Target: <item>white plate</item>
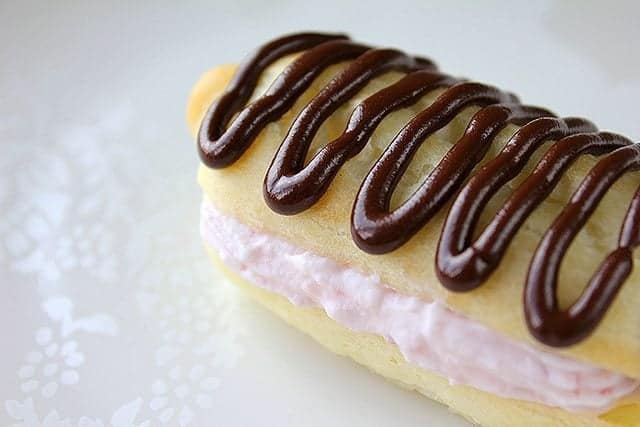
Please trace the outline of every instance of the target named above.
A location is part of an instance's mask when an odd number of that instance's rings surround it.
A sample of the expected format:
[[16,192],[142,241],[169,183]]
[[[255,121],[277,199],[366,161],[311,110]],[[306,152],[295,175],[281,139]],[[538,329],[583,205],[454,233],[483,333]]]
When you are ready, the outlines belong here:
[[634,21],[640,10],[633,2],[595,5],[543,2],[488,6],[463,2],[353,2],[326,0],[312,6],[290,2],[192,2],[184,8],[149,1],[117,6],[99,2],[69,2],[57,8],[52,3],[3,2],[0,8],[0,281],[3,297],[0,301],[0,424],[61,426],[202,425],[230,426],[277,425],[290,426],[467,425],[443,407],[395,387],[345,359],[333,355],[234,292],[213,273],[200,244],[197,227],[200,193],[195,183],[197,158],[183,118],[189,89],[202,71],[217,63],[235,62],[260,42],[284,32],[306,29],[345,31],[362,41],[393,46],[434,57],[445,70],[496,84],[519,93],[526,102],[550,106],[563,115],[585,115],[603,127],[638,137],[640,129],[636,104],[640,96],[639,28]]

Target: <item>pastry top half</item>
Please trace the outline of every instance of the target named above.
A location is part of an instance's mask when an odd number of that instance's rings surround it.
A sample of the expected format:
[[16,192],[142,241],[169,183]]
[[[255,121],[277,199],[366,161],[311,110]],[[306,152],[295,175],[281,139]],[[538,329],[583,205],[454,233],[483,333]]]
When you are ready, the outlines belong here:
[[447,76],[430,61],[389,49],[374,49],[334,35],[300,34],[281,38],[257,50],[240,66],[222,66],[204,75],[194,89],[187,114],[192,131],[197,134],[202,161],[199,178],[209,200],[222,212],[310,251],[377,277],[399,292],[442,303],[459,313],[515,339],[640,379],[640,271],[632,267],[638,256],[633,250],[640,240],[640,203],[639,186],[640,150],[624,136],[598,131],[592,123],[579,118],[557,118],[548,110],[524,105],[513,95],[490,86]]

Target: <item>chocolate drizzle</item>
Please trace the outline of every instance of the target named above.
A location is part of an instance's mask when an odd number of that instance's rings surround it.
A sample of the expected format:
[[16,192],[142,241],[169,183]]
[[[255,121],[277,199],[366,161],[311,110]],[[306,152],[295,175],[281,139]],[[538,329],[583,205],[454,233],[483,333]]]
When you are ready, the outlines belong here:
[[[632,269],[632,250],[640,244],[640,188],[634,196],[621,229],[618,247],[606,258],[577,301],[566,310],[559,310],[556,293],[558,270],[569,245],[613,183],[626,172],[640,169],[640,148],[622,136],[598,131],[592,123],[578,118],[559,119],[547,110],[520,104],[515,96],[479,83],[464,82],[439,72],[431,61],[390,49],[375,49],[349,41],[345,36],[306,33],[288,36],[265,45],[242,64],[226,92],[211,105],[202,122],[198,137],[201,160],[212,168],[227,167],[239,158],[267,124],[281,118],[323,70],[333,64],[351,60],[299,113],[271,163],[264,182],[265,201],[275,212],[290,215],[306,210],[322,197],[343,165],[362,150],[381,121],[391,112],[415,104],[429,91],[444,89],[434,102],[410,120],[393,139],[362,182],[351,215],[353,239],[363,251],[379,254],[389,252],[404,244],[453,198],[438,244],[435,269],[442,284],[452,291],[469,291],[481,285],[497,267],[517,231],[535,209],[549,195],[567,169],[580,155],[606,155],[586,176],[561,214],[547,231],[534,254],[527,277],[524,296],[526,321],[534,337],[551,346],[569,346],[587,337],[600,322]],[[481,107],[470,120],[463,135],[406,201],[390,211],[391,197],[417,150],[431,134],[442,128],[468,106]],[[392,70],[408,73],[397,82],[373,94],[356,106],[342,135],[325,145],[305,166],[305,160],[313,138],[324,121],[375,77]],[[546,141],[556,141],[475,241],[471,241],[481,213],[493,195],[521,172],[535,151]],[[280,57],[302,52],[288,65],[261,97],[246,106],[263,70]],[[522,125],[496,157],[472,174],[487,152],[497,134],[508,124]]]
[[[618,247],[609,254],[601,264],[576,302],[565,310],[559,309],[556,294],[558,271],[562,260],[573,239],[586,222],[613,183],[628,171],[636,171],[640,169],[640,147],[636,144],[631,144],[614,151],[598,162],[584,179],[572,196],[569,202],[545,234],[536,251],[529,268],[524,297],[526,318],[530,330],[534,336],[543,342],[553,346],[565,346],[578,342],[588,336],[598,324],[611,304],[633,267],[632,250],[640,244],[640,187],[636,192],[627,211],[619,236]],[[630,142],[624,138],[616,137],[624,145]]]
[[509,96],[502,94],[495,89],[471,83],[465,83],[448,90],[429,107],[417,116],[396,136],[366,177],[356,198],[352,216],[352,234],[359,247],[370,253],[386,253],[402,245],[439,211],[455,192],[474,167],[483,157],[497,133],[509,123],[523,124],[535,118],[550,114],[545,110],[513,104],[496,104],[485,107],[474,115],[461,138],[409,198],[395,210],[388,211],[393,192],[416,151],[429,135],[446,125],[464,107],[474,104],[484,105],[502,101],[516,101]]

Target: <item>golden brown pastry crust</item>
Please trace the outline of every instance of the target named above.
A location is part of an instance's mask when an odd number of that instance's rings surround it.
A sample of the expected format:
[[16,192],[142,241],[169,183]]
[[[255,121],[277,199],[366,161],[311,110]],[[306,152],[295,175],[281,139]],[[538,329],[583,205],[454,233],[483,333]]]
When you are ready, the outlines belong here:
[[[446,211],[446,207],[408,243],[394,252],[383,255],[371,255],[357,249],[350,236],[349,214],[358,186],[373,162],[402,125],[433,98],[433,94],[414,106],[392,114],[381,124],[365,150],[344,166],[323,198],[309,210],[295,216],[281,216],[271,211],[263,201],[262,184],[268,166],[295,115],[341,66],[328,68],[292,109],[276,123],[268,125],[245,154],[231,167],[219,170],[200,169],[199,180],[209,199],[222,211],[253,227],[278,236],[316,253],[379,276],[388,284],[400,292],[442,301],[449,307],[510,337],[542,347],[527,331],[522,310],[522,293],[527,269],[533,252],[542,235],[581,179],[595,162],[591,157],[583,157],[569,171],[547,201],[529,218],[512,243],[500,266],[480,289],[464,294],[450,293],[439,284],[433,265],[437,241]],[[603,321],[591,337],[579,344],[558,352],[640,379],[640,308],[640,270],[636,267]],[[613,246],[627,205],[640,181],[636,173],[622,178],[609,192],[592,218],[573,244],[561,271],[559,300],[565,304],[574,300],[600,261]],[[472,110],[470,108],[450,125],[430,138],[419,151],[398,192],[398,200],[402,200],[451,146],[462,132]],[[225,66],[207,72],[195,86],[189,105],[188,120],[194,134],[207,107],[224,89],[233,72],[234,66]],[[400,73],[389,73],[376,79],[328,120],[315,139],[321,145],[340,134],[353,107],[368,95],[400,77]],[[262,76],[254,97],[262,92],[290,59],[286,58],[269,67]],[[485,158],[490,160],[515,128],[511,126],[503,132]],[[526,171],[502,190],[505,195],[519,183]],[[494,210],[501,203],[498,196],[492,201]],[[484,216],[491,214],[491,207]]]

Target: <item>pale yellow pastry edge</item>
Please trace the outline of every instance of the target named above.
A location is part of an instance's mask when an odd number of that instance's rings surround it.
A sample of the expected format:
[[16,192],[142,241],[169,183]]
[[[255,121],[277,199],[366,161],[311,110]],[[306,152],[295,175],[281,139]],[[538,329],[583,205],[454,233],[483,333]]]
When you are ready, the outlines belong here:
[[634,424],[631,420],[640,418],[640,405],[629,405],[617,408],[601,418],[588,415],[573,414],[561,409],[549,407],[539,404],[501,398],[466,386],[450,385],[446,379],[431,373],[407,362],[396,347],[379,336],[354,332],[334,321],[321,309],[297,307],[281,296],[254,286],[226,267],[213,249],[205,245],[214,264],[231,282],[254,300],[268,309],[292,326],[300,330],[334,353],[350,358],[390,381],[404,388],[417,391],[427,397],[448,406],[450,410],[464,417],[473,423],[484,426],[499,427],[559,426],[586,427],[634,427],[640,424]]
[[[518,282],[523,280],[523,269],[512,271],[511,265],[526,266],[537,241],[536,234],[525,228],[512,246],[522,246],[522,250],[510,250],[501,266],[482,288],[467,294],[455,294],[447,291],[438,284],[432,269],[435,244],[446,209],[441,212],[409,243],[395,252],[380,257],[366,254],[356,248],[349,235],[348,214],[358,182],[349,174],[354,166],[348,163],[333,183],[328,193],[313,208],[299,215],[285,217],[275,214],[267,207],[262,198],[262,182],[268,165],[287,128],[286,123],[295,114],[290,112],[281,121],[267,126],[247,152],[234,164],[227,169],[213,170],[200,166],[199,181],[209,198],[220,210],[255,228],[266,231],[321,255],[331,257],[346,265],[353,266],[366,273],[380,274],[384,281],[401,292],[440,300],[449,307],[512,338],[526,341],[535,346],[545,348],[531,337],[524,324],[521,306],[521,288]],[[636,303],[640,294],[631,284],[627,284],[602,324],[593,335],[579,345],[555,351],[623,373],[635,378],[640,378],[640,341],[639,337],[640,311]],[[188,119],[192,132],[196,132],[204,111],[229,82],[236,66],[226,65],[209,70],[195,86],[189,104]],[[640,282],[640,276],[636,268],[629,282]],[[405,279],[412,276],[420,277],[418,282]],[[576,276],[583,275],[584,271],[578,270]],[[298,104],[307,103],[303,98]]]

